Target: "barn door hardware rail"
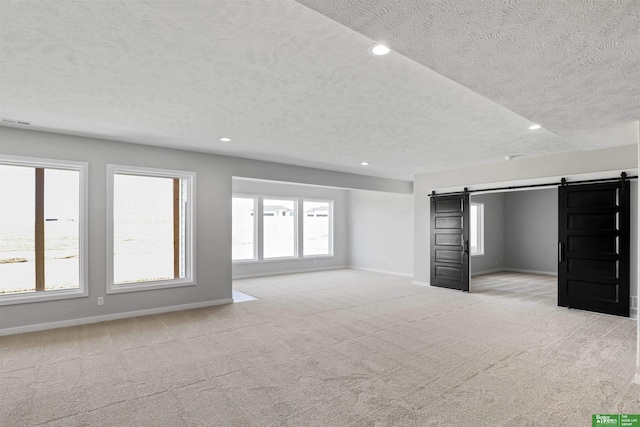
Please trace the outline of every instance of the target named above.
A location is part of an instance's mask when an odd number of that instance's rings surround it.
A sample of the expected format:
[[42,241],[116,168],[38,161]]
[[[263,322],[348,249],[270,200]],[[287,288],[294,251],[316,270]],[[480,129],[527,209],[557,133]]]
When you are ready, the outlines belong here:
[[485,192],[495,191],[523,189],[532,188],[553,187],[557,187],[559,186],[564,188],[568,186],[591,183],[602,183],[621,182],[623,192],[625,189],[626,184],[629,180],[638,179],[638,176],[628,176],[626,172],[622,172],[620,177],[614,178],[595,179],[589,180],[572,181],[570,182],[565,179],[567,178],[562,178],[560,182],[547,183],[527,185],[513,186],[499,187],[475,190],[470,190],[466,187],[463,191],[443,193],[437,194],[434,189],[428,196],[432,198],[436,197]]

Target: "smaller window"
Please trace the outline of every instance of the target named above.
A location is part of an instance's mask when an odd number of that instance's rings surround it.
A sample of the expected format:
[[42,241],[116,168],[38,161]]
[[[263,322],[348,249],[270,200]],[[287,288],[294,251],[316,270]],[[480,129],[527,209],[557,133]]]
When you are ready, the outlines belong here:
[[296,228],[296,200],[270,199],[263,199],[263,247],[264,259],[273,258],[283,258],[296,257],[297,253],[297,248],[296,241],[297,237]]
[[470,203],[470,255],[484,255],[484,203]]
[[332,255],[332,202],[327,202],[303,200],[303,256]]

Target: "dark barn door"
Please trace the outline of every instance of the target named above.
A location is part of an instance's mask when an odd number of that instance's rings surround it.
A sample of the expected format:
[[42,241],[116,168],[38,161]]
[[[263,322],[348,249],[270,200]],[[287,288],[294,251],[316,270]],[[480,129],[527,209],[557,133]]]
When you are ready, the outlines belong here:
[[430,285],[465,291],[469,291],[469,198],[468,194],[448,196],[435,196],[431,198],[431,272]]
[[574,308],[629,317],[630,281],[630,188],[629,181],[616,183],[591,184],[559,187],[559,192],[558,305]]

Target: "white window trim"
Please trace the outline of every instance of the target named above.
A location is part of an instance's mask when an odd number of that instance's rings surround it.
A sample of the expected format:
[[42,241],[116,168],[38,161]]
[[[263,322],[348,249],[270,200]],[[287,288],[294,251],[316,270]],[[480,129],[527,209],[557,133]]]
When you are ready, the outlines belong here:
[[[256,201],[254,231],[254,250],[255,258],[244,260],[232,260],[232,264],[237,265],[309,260],[327,259],[331,259],[335,258],[334,249],[334,208],[335,200],[302,197],[296,196],[266,195],[242,193],[233,193],[231,197],[247,198],[251,198]],[[282,257],[264,258],[263,233],[263,203],[264,199],[286,200],[295,202],[296,213],[295,218],[295,235],[294,240],[297,244],[295,250],[295,256],[289,257]],[[303,201],[329,203],[330,207],[330,222],[329,226],[330,238],[329,247],[330,245],[330,254],[303,255],[304,249],[304,238],[303,233],[304,223]]]
[[254,233],[253,238],[253,258],[250,259],[232,260],[233,263],[240,263],[238,264],[256,262],[258,259],[258,207],[259,203],[258,196],[254,195],[242,194],[237,194],[232,194],[232,199],[237,198],[252,199],[254,202],[253,229]]
[[[334,258],[334,200],[306,198],[300,198],[301,212],[305,201],[309,202],[328,203],[329,205],[329,253],[323,254],[304,255],[304,250],[303,237],[301,240],[301,245],[302,249],[300,258],[305,259]],[[303,234],[304,226],[304,216],[302,216],[302,221],[301,234]],[[304,212],[301,214],[304,215]]]
[[470,205],[476,205],[478,213],[476,226],[478,231],[478,248],[476,252],[470,252],[470,256],[482,256],[485,254],[484,247],[485,249],[484,240],[485,235],[484,230],[484,203],[480,202],[471,202]]
[[[112,294],[190,286],[196,285],[195,271],[196,267],[195,238],[196,234],[195,225],[196,199],[195,195],[196,181],[196,173],[194,172],[123,165],[107,164],[106,199],[107,230],[106,239],[107,258],[106,263],[107,274],[106,279],[106,294]],[[114,176],[117,174],[151,177],[172,178],[184,179],[188,190],[186,212],[186,237],[187,241],[185,245],[185,278],[131,283],[119,285],[114,283],[113,271],[114,267],[113,251],[114,227],[113,221],[114,209]]]
[[79,171],[79,210],[79,288],[75,289],[9,294],[0,295],[0,306],[9,305],[85,297],[89,296],[88,285],[88,171],[89,166],[87,162],[82,162],[41,158],[6,155],[0,155],[0,164],[5,165],[35,167],[51,169]]

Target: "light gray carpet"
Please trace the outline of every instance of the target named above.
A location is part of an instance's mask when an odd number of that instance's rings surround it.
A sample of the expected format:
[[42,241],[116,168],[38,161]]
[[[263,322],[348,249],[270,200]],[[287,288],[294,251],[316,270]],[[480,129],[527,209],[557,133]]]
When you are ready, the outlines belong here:
[[411,284],[409,279],[352,270],[340,270],[235,281],[235,289],[260,299],[249,302],[0,338],[0,425],[104,426],[430,426],[534,426],[541,425],[590,426],[592,413],[640,413],[640,387],[630,382],[635,369],[636,323],[631,320],[556,307],[554,278],[514,274],[475,277],[469,294]]

